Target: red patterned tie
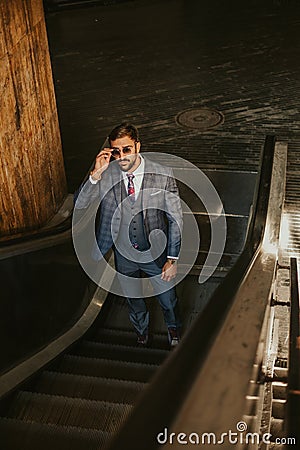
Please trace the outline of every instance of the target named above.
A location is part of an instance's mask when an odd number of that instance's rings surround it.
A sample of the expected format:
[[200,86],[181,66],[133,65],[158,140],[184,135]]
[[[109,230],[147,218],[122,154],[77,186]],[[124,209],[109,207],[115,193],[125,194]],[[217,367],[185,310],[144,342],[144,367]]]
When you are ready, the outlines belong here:
[[129,198],[133,201],[135,201],[135,190],[133,181],[134,175],[132,173],[128,173],[127,175],[128,179],[128,194]]

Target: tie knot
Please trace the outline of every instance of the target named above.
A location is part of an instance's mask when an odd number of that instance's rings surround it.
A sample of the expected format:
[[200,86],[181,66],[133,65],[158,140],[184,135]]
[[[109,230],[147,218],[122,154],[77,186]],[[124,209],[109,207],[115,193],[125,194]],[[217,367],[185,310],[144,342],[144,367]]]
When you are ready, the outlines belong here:
[[135,176],[133,175],[135,174],[129,173],[128,172],[127,176],[130,182],[131,181],[132,181]]

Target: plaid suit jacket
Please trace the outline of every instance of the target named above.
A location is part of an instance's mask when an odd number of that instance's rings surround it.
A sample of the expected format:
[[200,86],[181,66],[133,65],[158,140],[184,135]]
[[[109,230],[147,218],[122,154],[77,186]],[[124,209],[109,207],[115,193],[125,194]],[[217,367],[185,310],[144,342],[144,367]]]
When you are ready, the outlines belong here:
[[[143,156],[145,161],[145,167],[143,180],[141,188],[144,223],[147,239],[151,235],[151,245],[155,252],[156,234],[159,230],[164,232],[167,239],[167,245],[163,253],[157,260],[159,265],[163,265],[167,255],[177,257],[180,251],[182,222],[182,213],[178,189],[171,168],[156,163]],[[99,203],[100,210],[96,233],[98,248],[93,249],[93,259],[100,260],[111,248],[118,235],[121,221],[121,212],[118,206],[126,194],[122,173],[117,164],[113,163],[103,172],[100,182],[93,184],[88,179],[79,189],[75,195],[75,209],[82,209],[87,208],[95,201]]]

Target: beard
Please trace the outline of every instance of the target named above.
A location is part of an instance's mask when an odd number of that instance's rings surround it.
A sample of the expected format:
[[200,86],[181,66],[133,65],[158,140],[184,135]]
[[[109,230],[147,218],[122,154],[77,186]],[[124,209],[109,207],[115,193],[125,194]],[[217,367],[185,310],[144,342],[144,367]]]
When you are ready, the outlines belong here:
[[[139,154],[133,154],[135,155],[130,155],[130,157],[125,157],[119,160],[118,163],[121,170],[121,171],[126,172],[130,171],[130,170],[134,165],[137,159],[138,155]],[[121,164],[123,163],[124,165]],[[126,166],[125,164],[126,162]]]

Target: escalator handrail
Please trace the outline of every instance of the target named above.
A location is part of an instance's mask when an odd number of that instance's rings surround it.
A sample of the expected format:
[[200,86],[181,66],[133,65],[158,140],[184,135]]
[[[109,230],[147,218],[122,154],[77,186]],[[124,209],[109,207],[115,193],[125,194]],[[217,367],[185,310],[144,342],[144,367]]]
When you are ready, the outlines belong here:
[[300,369],[299,364],[300,350],[299,346],[300,336],[299,296],[298,278],[297,267],[297,258],[291,258],[291,268],[290,299],[291,303],[290,326],[289,360],[288,382],[287,401],[287,420],[286,429],[288,437],[295,437],[298,443],[300,440],[300,432],[299,428],[300,412]]
[[[46,248],[69,239],[71,236],[71,232],[72,220],[71,220],[73,209],[70,209],[67,217],[59,223],[51,226],[47,226],[16,236],[11,236],[6,240],[2,240],[0,243],[0,259],[4,259],[21,254]],[[71,195],[69,193],[67,197]]]
[[[73,206],[68,212],[68,217],[67,217],[59,223],[48,227],[47,224],[41,228],[26,232],[16,236],[10,236],[5,240],[0,241],[0,260],[21,254],[42,249],[62,242],[71,238],[72,234],[72,222]],[[94,160],[85,175],[80,185],[80,188],[86,182],[94,165]],[[108,137],[106,137],[100,149],[100,151],[108,144]],[[68,194],[65,200],[69,197],[73,198],[73,194]],[[76,196],[76,191],[74,195]]]

